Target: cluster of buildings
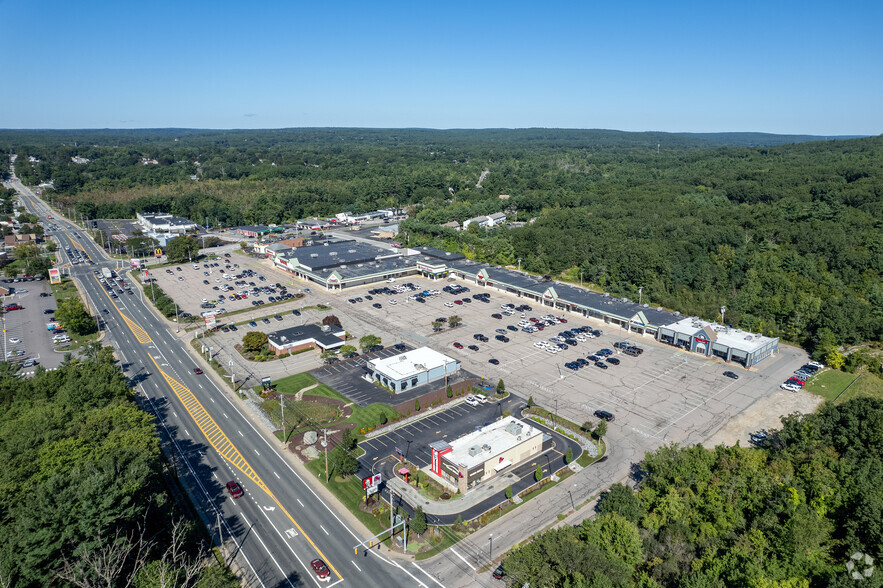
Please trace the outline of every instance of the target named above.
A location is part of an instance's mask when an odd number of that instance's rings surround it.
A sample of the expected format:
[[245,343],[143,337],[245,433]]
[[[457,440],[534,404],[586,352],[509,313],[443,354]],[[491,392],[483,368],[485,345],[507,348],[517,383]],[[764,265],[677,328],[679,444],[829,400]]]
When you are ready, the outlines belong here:
[[466,259],[463,255],[429,247],[399,248],[355,240],[331,238],[306,242],[300,246],[281,246],[267,249],[267,256],[275,266],[301,279],[310,281],[332,291],[382,282],[392,279],[418,275],[431,279],[454,278],[486,288],[501,291],[532,304],[596,319],[614,327],[674,345],[708,356],[712,355],[750,367],[777,352],[779,339],[749,333],[723,325],[683,317],[678,313],[564,283],[544,279],[515,270]]

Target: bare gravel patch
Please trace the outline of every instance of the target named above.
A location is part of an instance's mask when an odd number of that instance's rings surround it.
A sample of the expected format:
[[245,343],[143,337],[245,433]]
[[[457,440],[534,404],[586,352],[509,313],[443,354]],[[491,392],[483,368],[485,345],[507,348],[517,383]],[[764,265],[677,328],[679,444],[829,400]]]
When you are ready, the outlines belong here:
[[781,428],[781,418],[792,413],[809,414],[816,411],[823,401],[822,397],[804,391],[794,392],[779,390],[772,394],[759,399],[745,410],[731,419],[702,444],[709,449],[721,444],[732,447],[739,440],[742,446],[748,446],[750,434],[761,429],[776,429]]

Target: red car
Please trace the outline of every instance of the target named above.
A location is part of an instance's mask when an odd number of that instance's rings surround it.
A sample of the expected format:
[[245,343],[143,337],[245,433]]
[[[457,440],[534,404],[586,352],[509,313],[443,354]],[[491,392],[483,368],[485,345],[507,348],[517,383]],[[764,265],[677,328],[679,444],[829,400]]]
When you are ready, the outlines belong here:
[[194,368],[193,370],[195,374],[200,375],[204,374],[203,373],[203,371],[199,368]]
[[462,344],[458,342],[454,342],[453,345],[455,348],[459,349],[463,349],[463,345]]
[[796,378],[788,378],[787,383],[796,385],[802,387],[805,385],[805,382],[800,380]]
[[563,318],[558,318],[558,321],[561,323],[566,323],[568,322],[567,319]]
[[24,309],[21,305],[13,303],[6,306],[5,309],[6,311],[19,310]]
[[236,481],[229,481],[226,485],[226,489],[233,499],[241,498],[244,494],[244,492],[240,486]]
[[453,300],[454,304],[461,305],[463,304],[462,300]]
[[498,319],[502,319],[502,315],[498,313],[491,314],[492,318]]
[[311,560],[311,566],[320,581],[330,581],[330,571],[325,562],[319,559]]

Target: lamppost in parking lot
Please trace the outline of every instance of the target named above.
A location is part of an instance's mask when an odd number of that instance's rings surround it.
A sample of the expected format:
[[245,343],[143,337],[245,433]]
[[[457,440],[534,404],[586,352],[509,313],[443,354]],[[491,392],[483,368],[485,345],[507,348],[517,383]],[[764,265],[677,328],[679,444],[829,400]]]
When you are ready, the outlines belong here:
[[492,532],[489,536],[489,545],[490,543],[489,552],[489,559],[493,560],[493,536]]

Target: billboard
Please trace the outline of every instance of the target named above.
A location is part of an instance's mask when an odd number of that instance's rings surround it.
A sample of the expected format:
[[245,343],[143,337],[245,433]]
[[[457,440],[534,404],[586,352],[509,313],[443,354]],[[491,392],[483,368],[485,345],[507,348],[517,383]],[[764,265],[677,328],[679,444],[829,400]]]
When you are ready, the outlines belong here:
[[215,327],[216,325],[216,315],[214,314],[207,314],[209,315],[205,315],[205,326],[210,329]]
[[61,281],[61,274],[59,268],[49,268],[49,274],[50,284],[59,284]]

